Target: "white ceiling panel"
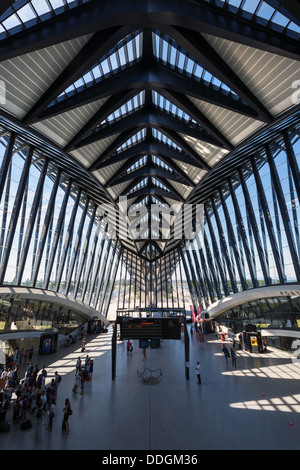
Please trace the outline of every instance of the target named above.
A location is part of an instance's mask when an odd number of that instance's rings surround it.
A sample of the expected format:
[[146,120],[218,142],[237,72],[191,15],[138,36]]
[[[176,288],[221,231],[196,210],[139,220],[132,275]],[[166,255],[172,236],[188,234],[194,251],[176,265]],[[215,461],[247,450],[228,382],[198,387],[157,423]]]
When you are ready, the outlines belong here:
[[92,103],[58,115],[35,124],[32,126],[36,129],[59,145],[65,147],[80,130],[93,116],[101,107],[106,102],[106,98]]
[[73,59],[92,36],[84,36],[84,37],[65,42],[54,46],[17,57],[11,60],[0,62],[0,76],[6,86],[6,101],[1,107],[19,118],[23,118],[27,113],[48,89],[53,82]]
[[235,146],[247,138],[255,131],[264,125],[263,121],[259,121],[218,106],[190,97],[191,101],[200,109],[229,141]]
[[231,68],[267,109],[275,116],[289,108],[293,105],[292,100],[292,94],[294,90],[292,87],[293,82],[299,79],[299,62],[294,60],[230,41],[204,34],[203,35]]

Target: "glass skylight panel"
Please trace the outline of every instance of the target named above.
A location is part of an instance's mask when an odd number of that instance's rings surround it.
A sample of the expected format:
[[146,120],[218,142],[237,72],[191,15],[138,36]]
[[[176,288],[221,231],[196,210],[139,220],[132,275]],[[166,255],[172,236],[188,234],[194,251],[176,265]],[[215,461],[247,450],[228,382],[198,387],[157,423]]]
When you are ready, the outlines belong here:
[[154,105],[156,106],[168,114],[172,115],[172,116],[184,121],[188,124],[192,124],[193,126],[197,126],[202,129],[197,123],[194,119],[193,119],[186,113],[170,101],[168,100],[157,92],[156,91],[152,91],[152,97]]
[[12,15],[2,23],[3,27],[7,30],[11,29],[17,26],[21,25],[21,21],[20,20],[17,16],[18,15]]
[[195,72],[193,72],[195,65],[197,66],[189,57],[185,58],[187,59],[185,65],[185,69],[188,74],[192,74]]
[[127,50],[128,52],[128,61],[131,62],[135,59],[133,49],[133,41],[130,41],[128,44]]
[[259,6],[260,0],[245,0],[243,3],[242,9],[250,13],[254,13],[256,11],[258,4]]
[[89,72],[88,72],[83,76],[82,80],[86,83],[90,82],[90,81],[94,80],[94,77],[92,73],[91,72],[90,70]]
[[32,7],[31,3],[30,3],[20,8],[17,12],[17,14],[24,24],[25,23],[36,18],[36,14],[33,8]]
[[286,27],[290,21],[290,20],[280,13],[281,12],[276,11],[274,15],[271,19],[271,23],[272,22],[277,25],[281,26]]
[[170,193],[171,191],[164,185],[158,180],[154,177],[152,177],[152,181],[155,186],[159,187],[164,190]]
[[110,70],[108,58],[104,59],[101,63],[102,73],[102,75],[106,75],[110,73]]
[[220,87],[221,88],[225,91],[227,91],[229,94],[231,90],[230,89],[226,84],[222,83]]
[[238,8],[239,8],[242,1],[243,0],[229,0],[225,3],[227,3]]
[[76,89],[81,87],[85,85],[84,79],[82,78],[78,79],[74,84],[74,88]]
[[213,84],[217,86],[217,87],[221,87],[222,83],[220,80],[215,77],[212,77],[211,82]]
[[295,33],[300,34],[300,26],[299,26],[293,22],[291,21],[288,26],[288,29]]
[[213,0],[208,0],[212,5],[216,5],[222,8],[227,7],[231,13],[243,16],[248,19],[253,20],[266,27],[281,31],[283,34],[300,33],[300,27],[294,22],[292,17],[288,17],[283,14],[265,0],[218,0],[218,3]]
[[116,153],[119,153],[123,151],[128,148],[129,148],[145,139],[146,133],[146,129],[143,129],[140,131],[125,142],[119,147],[117,149]]
[[[197,81],[202,81],[207,85],[213,85],[215,89],[221,88],[223,91],[222,82],[215,77],[187,53],[180,49],[174,40],[162,34],[158,32],[153,33],[153,49],[155,58],[159,61],[177,71],[192,78]],[[236,94],[230,89],[232,96],[238,98]]]
[[50,0],[51,6],[52,4],[53,9],[56,9],[61,7],[64,6],[64,1],[62,0]]
[[148,177],[145,178],[132,188],[129,192],[129,194],[134,192],[139,189],[140,189],[145,186],[147,185],[148,181]]
[[[81,88],[106,78],[118,72],[122,68],[127,65],[129,67],[138,61],[141,57],[141,46],[140,48],[141,35],[140,31],[129,35],[117,44],[109,54],[101,58],[97,64],[96,64],[72,85],[79,91]],[[58,98],[67,97],[68,92],[66,90],[60,94]],[[136,51],[136,55],[133,55],[133,51]],[[56,102],[55,100],[52,104]]]
[[137,208],[148,204],[149,200],[149,197],[148,196],[144,198],[139,202],[138,203],[134,203],[131,207]]
[[153,195],[151,196],[152,198],[153,203],[162,207],[163,207],[167,208],[168,206],[158,199]]
[[31,3],[33,7],[39,16],[41,16],[45,14],[50,12],[51,10],[46,0],[31,0]]
[[158,157],[157,156],[153,156],[151,157],[153,162],[154,163],[159,166],[173,173],[173,169],[170,167]]
[[[1,15],[0,33],[5,31],[7,35],[18,32],[18,27],[14,32],[14,28],[18,26],[27,27],[27,23],[33,20],[42,21],[49,18],[49,14],[58,15],[66,10],[78,6],[80,3],[85,4],[92,0],[33,0],[29,1],[24,5],[24,0],[16,0],[8,10]],[[300,27],[291,17],[287,17],[278,11],[265,0],[205,0],[206,2],[219,7],[227,7],[231,13],[238,14],[271,28],[279,30],[286,34],[299,35]],[[166,51],[168,48],[168,62],[172,67],[177,61],[179,66],[185,68],[186,73],[191,73],[192,63],[185,57],[183,53],[169,48],[166,43],[159,44],[160,55],[166,56]],[[124,65],[140,54],[140,44],[134,42],[129,45],[127,50],[120,51],[120,59]],[[155,43],[160,40],[156,36]]]
[[167,137],[167,136],[156,129],[152,129],[152,134],[154,138],[160,142],[161,142],[181,152],[182,152],[182,150],[177,144]]
[[269,21],[270,19],[273,15],[275,11],[275,9],[269,5],[264,2],[261,2],[257,10],[256,15],[264,19]]
[[143,107],[145,100],[145,91],[142,91],[128,101],[118,109],[112,113],[105,119],[101,122],[100,126],[103,126],[105,124],[110,124],[134,112]]
[[140,168],[146,164],[147,160],[147,156],[146,155],[144,156],[132,165],[126,170],[126,174],[131,173],[131,172],[136,170]]
[[[16,26],[21,26],[22,28],[26,28],[30,21],[36,20],[37,21],[41,21],[43,15],[48,15],[49,18],[49,13],[55,13],[55,11],[49,0],[32,0],[26,3],[22,0],[18,0],[1,16],[2,22],[2,27],[6,30],[7,34],[11,34],[13,30]],[[19,29],[16,29],[15,32],[19,32]],[[1,28],[0,32],[2,32]]]

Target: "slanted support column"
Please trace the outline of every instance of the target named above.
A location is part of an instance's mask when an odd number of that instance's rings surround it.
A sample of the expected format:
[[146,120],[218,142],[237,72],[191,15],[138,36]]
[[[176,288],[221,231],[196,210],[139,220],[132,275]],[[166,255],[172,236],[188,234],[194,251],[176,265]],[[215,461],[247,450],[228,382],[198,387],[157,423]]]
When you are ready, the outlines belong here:
[[112,380],[115,380],[116,374],[116,351],[117,333],[117,319],[114,324],[113,330],[112,341]]
[[189,342],[189,337],[186,324],[186,319],[184,319],[184,330],[185,348],[185,372],[186,380],[189,380],[189,368],[190,370],[189,363],[190,359]]

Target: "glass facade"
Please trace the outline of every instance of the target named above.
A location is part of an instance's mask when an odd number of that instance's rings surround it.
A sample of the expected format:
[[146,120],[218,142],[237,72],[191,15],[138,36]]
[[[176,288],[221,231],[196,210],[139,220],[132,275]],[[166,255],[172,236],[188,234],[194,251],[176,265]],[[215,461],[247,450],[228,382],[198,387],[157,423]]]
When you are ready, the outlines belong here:
[[[75,179],[71,177],[40,151],[25,142],[13,133],[1,128],[0,155],[0,286],[35,287],[64,294],[100,311],[105,317],[119,262],[120,245],[118,240],[111,239],[109,230],[102,215],[98,215],[98,205],[84,192]],[[7,312],[7,307],[2,301],[0,315],[5,316]],[[14,316],[15,303],[8,309]],[[46,309],[40,306],[36,309],[40,312]],[[44,321],[43,315],[38,319]]]
[[192,281],[193,298],[204,310],[216,301],[232,294],[254,288],[279,284],[299,283],[300,279],[299,263],[300,245],[299,235],[300,199],[299,171],[300,157],[300,144],[299,125],[281,132],[276,138],[245,160],[243,165],[234,172],[224,182],[204,203],[204,222],[192,242],[185,245],[189,247],[184,253],[187,275]]
[[273,297],[246,302],[225,312],[218,317],[218,321],[219,321],[235,332],[244,331],[247,324],[255,325],[258,329],[282,329],[297,330],[300,326],[300,297],[296,295],[287,297],[286,296],[278,297]]
[[[299,222],[299,174],[300,146],[299,125],[283,131],[274,139],[251,156],[204,202],[204,222],[192,241],[162,256],[153,245],[147,243],[140,256],[125,249],[117,238],[111,237],[106,219],[99,214],[97,203],[71,178],[39,150],[5,129],[1,129],[0,154],[1,173],[0,190],[0,285],[32,287],[62,293],[96,309],[106,317],[111,303],[117,308],[188,308],[192,304],[196,310],[205,310],[213,303],[229,295],[249,289],[277,284],[299,283],[300,279],[299,257],[300,251]],[[19,308],[14,305],[8,309],[2,301],[0,313],[4,322],[8,311],[15,315]],[[35,308],[40,312],[48,309],[39,306]]]
[[294,353],[295,357],[299,358],[299,354],[300,342],[297,333],[300,327],[300,297],[296,295],[274,297],[259,299],[243,303],[225,312],[218,316],[217,321],[235,333],[239,333],[247,329],[247,325],[251,325],[251,330],[254,326],[263,336],[267,344],[272,347],[279,348]]
[[[138,254],[127,249],[116,236],[111,236],[107,218],[102,215],[98,204],[82,188],[75,178],[71,177],[37,147],[5,128],[1,128],[0,153],[0,286],[39,288],[64,294],[96,309],[106,318],[113,305],[114,313],[119,309],[153,308],[189,310],[191,304],[196,311],[204,311],[213,303],[230,295],[253,288],[300,283],[299,257],[300,253],[299,220],[300,185],[299,180],[300,143],[299,125],[284,129],[253,153],[213,191],[203,204],[203,222],[191,242],[183,241],[168,252],[160,253],[157,245],[144,237],[144,249]],[[19,305],[16,301],[9,305],[3,300],[0,306],[2,330],[11,330],[11,324],[25,328],[30,319],[42,328],[42,324],[68,324],[62,318],[72,316],[71,312],[63,312],[56,306],[46,306],[36,302]],[[293,309],[292,326],[298,328],[298,318]],[[83,319],[76,318],[74,325],[78,326]]]
[[[154,311],[156,309],[163,309],[167,310],[178,309],[190,309],[191,299],[189,284],[189,279],[187,280],[182,264],[180,260],[181,254],[179,250],[173,250],[173,251],[157,259],[148,260],[125,251],[123,256],[124,264],[123,262],[117,276],[115,289],[116,309],[121,310],[132,309],[130,310],[147,309]],[[145,251],[149,256],[154,253],[154,248],[148,245],[150,249]]]
[[86,319],[74,310],[45,301],[13,299],[6,299],[0,299],[0,333],[13,333],[17,331],[45,331],[50,329],[54,332],[64,335],[68,334],[85,323]]

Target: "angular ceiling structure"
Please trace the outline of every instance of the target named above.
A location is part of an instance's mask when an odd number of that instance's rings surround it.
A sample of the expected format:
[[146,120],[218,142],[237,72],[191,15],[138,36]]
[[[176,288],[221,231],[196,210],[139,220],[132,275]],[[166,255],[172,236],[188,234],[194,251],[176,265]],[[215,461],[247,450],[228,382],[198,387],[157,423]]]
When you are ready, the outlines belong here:
[[[300,15],[298,1],[254,0],[143,0],[125,2],[118,0],[4,0],[0,7],[0,76],[6,88],[6,99],[1,102],[0,121],[5,120],[28,140],[38,144],[79,180],[97,201],[114,204],[119,210],[118,216],[130,234],[140,207],[150,208],[153,203],[162,209],[157,216],[150,211],[139,221],[139,236],[121,240],[125,247],[151,262],[178,245],[179,241],[171,238],[172,226],[150,222],[164,221],[164,209],[172,208],[172,223],[184,203],[202,201],[223,177],[241,162],[254,137],[259,140],[284,115],[291,112],[297,105],[292,102],[291,84],[299,80],[299,49]],[[127,201],[124,213],[118,204],[120,199]]]

